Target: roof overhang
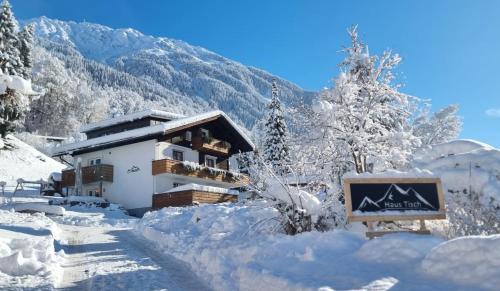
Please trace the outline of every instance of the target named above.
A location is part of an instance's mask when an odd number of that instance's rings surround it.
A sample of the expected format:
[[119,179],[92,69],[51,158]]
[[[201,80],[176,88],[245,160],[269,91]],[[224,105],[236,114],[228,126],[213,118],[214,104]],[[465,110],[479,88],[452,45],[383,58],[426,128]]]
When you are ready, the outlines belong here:
[[74,143],[62,145],[53,149],[52,156],[72,155],[81,152],[90,152],[99,150],[105,148],[115,147],[123,144],[142,141],[150,139],[154,139],[160,135],[165,135],[186,129],[191,127],[209,122],[222,118],[228,122],[230,126],[234,128],[249,149],[254,150],[255,146],[250,139],[241,128],[230,119],[224,112],[219,110],[188,117],[180,118],[157,125],[130,130],[114,134],[103,136]]

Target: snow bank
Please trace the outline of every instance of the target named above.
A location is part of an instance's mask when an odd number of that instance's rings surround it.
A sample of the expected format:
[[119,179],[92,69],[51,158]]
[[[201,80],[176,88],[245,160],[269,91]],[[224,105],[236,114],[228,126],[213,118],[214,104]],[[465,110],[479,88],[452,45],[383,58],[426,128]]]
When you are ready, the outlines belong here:
[[364,244],[356,253],[357,257],[363,261],[380,263],[385,264],[399,264],[424,258],[427,253],[435,246],[443,242],[442,239],[434,237],[415,234],[409,234],[401,233],[396,235],[390,234],[374,240],[371,240]]
[[64,252],[55,252],[54,238],[58,238],[59,232],[57,226],[53,221],[41,214],[29,214],[0,210],[0,289],[23,289],[27,288],[35,290],[38,289],[51,289],[54,285],[61,277],[61,273],[60,264],[62,263]]
[[457,238],[441,244],[433,249],[426,257],[422,263],[422,267],[425,272],[431,276],[448,279],[463,284],[471,286],[477,286],[492,290],[497,290],[500,285],[500,235],[495,235],[491,236],[474,236]]
[[73,206],[65,205],[65,216],[60,216],[50,217],[59,224],[93,227],[111,226],[122,227],[131,227],[137,220],[137,218],[129,216],[126,213],[118,204],[110,204],[108,208],[104,208],[93,205],[77,205]]
[[34,181],[42,179],[46,181],[52,172],[59,172],[66,167],[65,166],[40,152],[11,135],[8,135],[5,140],[9,144],[14,148],[0,150],[0,181],[5,181],[9,187],[13,189],[16,185],[19,178],[26,180]]
[[[442,239],[431,236],[408,234],[394,234],[369,241],[362,235],[349,231],[310,232],[289,236],[276,232],[278,212],[265,201],[253,201],[247,203],[204,205],[198,207],[168,208],[146,214],[135,226],[135,232],[144,237],[165,253],[187,263],[196,274],[216,290],[316,290],[320,288],[324,290],[349,290],[353,289],[372,290],[387,290],[395,286],[400,290],[453,290],[463,288],[460,282],[456,283],[431,276],[421,269],[422,260],[436,247],[440,247],[443,243]],[[487,274],[490,279],[499,275],[498,267],[496,273]],[[453,258],[442,258],[452,262]],[[480,261],[477,268],[482,268]]]
[[54,205],[51,205],[39,203],[20,203],[14,205],[14,210],[18,212],[26,211],[41,212],[48,214],[57,215],[64,215],[66,210],[62,207]]
[[12,276],[35,275],[49,272],[51,268],[58,264],[59,259],[54,252],[53,240],[46,237],[39,239],[20,239],[0,240],[0,272]]

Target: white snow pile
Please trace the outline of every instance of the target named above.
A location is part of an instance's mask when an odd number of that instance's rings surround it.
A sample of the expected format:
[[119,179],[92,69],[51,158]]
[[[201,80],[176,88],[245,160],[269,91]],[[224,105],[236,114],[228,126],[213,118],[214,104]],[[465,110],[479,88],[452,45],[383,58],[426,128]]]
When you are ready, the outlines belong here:
[[[478,275],[471,282],[455,280],[451,277],[436,277],[424,270],[435,255],[433,250],[447,249],[447,243],[441,238],[411,234],[393,234],[369,241],[362,234],[341,230],[326,232],[307,232],[292,236],[277,232],[278,212],[265,201],[255,201],[246,203],[206,205],[196,207],[168,208],[146,214],[135,226],[135,232],[144,237],[165,253],[187,263],[196,274],[215,290],[316,290],[320,288],[324,290],[349,290],[353,289],[372,290],[386,290],[393,288],[400,290],[460,290],[474,288],[477,281],[493,281],[500,277],[500,267],[493,268],[484,274]],[[485,268],[493,267],[492,263],[477,261],[475,266],[468,263],[473,260],[466,254],[466,249],[470,250],[472,255],[479,252],[475,243],[464,247],[457,255],[452,251],[439,259],[440,263],[451,266],[462,260],[474,274]],[[494,236],[477,238],[486,246],[483,250],[493,252]],[[481,285],[489,289],[489,285]]]
[[59,224],[92,227],[112,226],[119,227],[129,227],[135,223],[137,219],[134,217],[128,216],[124,210],[117,204],[110,204],[110,206],[105,208],[98,207],[90,204],[84,205],[74,205],[76,206],[65,205],[65,216],[58,216],[50,217]]
[[467,284],[493,290],[498,290],[500,283],[500,235],[494,235],[490,236],[475,236],[463,237],[448,241],[432,249],[421,265],[427,274],[441,278],[445,278],[463,284]]
[[0,149],[0,181],[6,182],[8,187],[14,188],[16,185],[19,178],[29,181],[47,180],[51,173],[55,172],[59,172],[66,167],[65,166],[42,153],[11,135],[8,135],[4,142],[8,143],[12,148],[8,148]]
[[63,207],[54,205],[50,205],[42,203],[19,203],[13,205],[14,210],[18,212],[42,212],[46,214],[57,215],[61,215],[61,216],[65,214],[65,210]]
[[22,289],[26,288],[35,289],[51,289],[60,278],[61,271],[60,266],[63,259],[64,252],[55,252],[54,237],[58,235],[58,230],[56,224],[42,214],[38,214],[32,215],[8,211],[0,210],[0,289]]

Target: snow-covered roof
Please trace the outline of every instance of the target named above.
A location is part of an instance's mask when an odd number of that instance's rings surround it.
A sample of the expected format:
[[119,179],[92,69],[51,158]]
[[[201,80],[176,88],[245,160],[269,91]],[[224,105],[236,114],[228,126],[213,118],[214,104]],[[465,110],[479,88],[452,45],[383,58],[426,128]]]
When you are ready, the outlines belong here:
[[223,112],[219,110],[209,112],[189,117],[180,118],[152,126],[135,129],[130,130],[86,140],[79,142],[60,146],[55,148],[52,153],[53,156],[58,156],[66,154],[70,154],[74,151],[111,144],[133,139],[150,136],[150,135],[165,134],[175,132],[178,128],[198,122],[202,122],[205,120],[217,117],[222,117],[227,120],[230,124],[245,140],[252,148],[256,148],[252,142],[238,125],[237,125]]
[[80,130],[83,133],[93,130],[110,126],[126,122],[129,122],[147,117],[153,117],[165,119],[176,119],[186,117],[183,115],[160,110],[148,109],[145,110],[126,115],[116,117],[89,124],[83,126]]
[[173,193],[177,192],[193,190],[200,191],[216,193],[225,194],[238,195],[239,191],[235,190],[217,187],[202,185],[197,184],[193,183],[188,183],[190,184],[183,185],[173,188],[166,192],[167,193]]

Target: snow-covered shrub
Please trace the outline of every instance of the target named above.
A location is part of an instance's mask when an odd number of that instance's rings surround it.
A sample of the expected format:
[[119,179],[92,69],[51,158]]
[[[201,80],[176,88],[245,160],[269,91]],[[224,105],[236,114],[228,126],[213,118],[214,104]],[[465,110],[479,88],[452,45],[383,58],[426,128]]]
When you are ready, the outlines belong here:
[[343,190],[341,184],[332,184],[324,187],[318,194],[324,195],[322,202],[321,212],[318,220],[316,223],[316,229],[321,230],[329,230],[334,229],[345,228],[348,223],[346,213],[344,202],[344,195]]
[[321,208],[321,204],[318,198],[311,194],[296,187],[289,186],[283,183],[276,178],[268,186],[264,192],[262,192],[262,196],[270,200],[272,205],[278,210],[282,218],[281,224],[285,233],[294,235],[295,234],[312,230],[317,223],[320,217]]

